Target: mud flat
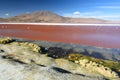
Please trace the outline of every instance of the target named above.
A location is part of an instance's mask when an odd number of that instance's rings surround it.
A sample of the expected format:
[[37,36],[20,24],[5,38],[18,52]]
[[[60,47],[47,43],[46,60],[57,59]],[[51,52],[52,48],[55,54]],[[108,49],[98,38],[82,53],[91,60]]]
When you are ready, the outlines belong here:
[[47,24],[48,25],[44,24],[7,24],[4,23],[0,24],[0,36],[4,36],[17,37],[30,39],[35,40],[43,40],[55,42],[61,42],[70,43],[81,44],[93,46],[109,48],[120,48],[120,26],[118,25],[106,25],[108,26],[100,25],[75,25],[71,24],[65,25],[66,24],[60,25],[53,24],[55,25]]

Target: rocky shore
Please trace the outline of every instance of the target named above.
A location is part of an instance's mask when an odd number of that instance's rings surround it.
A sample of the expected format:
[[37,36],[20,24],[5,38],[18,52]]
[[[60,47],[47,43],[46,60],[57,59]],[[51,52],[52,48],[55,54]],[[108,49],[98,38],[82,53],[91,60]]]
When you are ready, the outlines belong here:
[[[74,46],[73,44],[69,44],[69,46],[65,44],[63,46],[63,43],[51,43],[44,41],[36,41],[21,39],[14,38],[14,39],[2,37],[0,39],[0,80],[119,80],[120,78],[120,68],[119,55],[113,62],[113,58],[104,57],[107,59],[100,58],[101,57],[97,58],[96,57],[89,54],[89,56],[88,57],[88,53],[84,54],[86,50],[87,46],[78,47],[78,45]],[[114,51],[110,49],[109,52]],[[118,54],[120,53],[116,53],[114,54]],[[108,50],[104,49],[107,51],[108,51]],[[61,47],[64,46],[63,48]],[[92,55],[92,50],[91,53]]]

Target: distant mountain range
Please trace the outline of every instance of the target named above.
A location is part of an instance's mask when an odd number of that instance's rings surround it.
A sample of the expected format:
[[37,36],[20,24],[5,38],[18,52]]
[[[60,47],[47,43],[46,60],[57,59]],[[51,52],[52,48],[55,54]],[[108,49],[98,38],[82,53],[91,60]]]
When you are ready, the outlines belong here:
[[40,12],[35,12],[28,14],[24,14],[20,15],[7,18],[0,18],[0,22],[31,22],[46,23],[100,23],[98,24],[103,23],[105,24],[110,23],[120,23],[120,21],[111,21],[99,19],[93,18],[79,18],[65,17],[59,15],[48,11],[38,11]]

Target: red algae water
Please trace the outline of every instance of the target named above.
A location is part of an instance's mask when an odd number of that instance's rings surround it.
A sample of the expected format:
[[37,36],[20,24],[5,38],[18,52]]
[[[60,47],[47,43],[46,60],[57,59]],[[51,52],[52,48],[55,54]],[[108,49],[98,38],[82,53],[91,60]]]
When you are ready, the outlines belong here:
[[4,36],[15,37],[25,38],[35,40],[43,40],[55,42],[63,42],[70,43],[81,44],[93,46],[109,48],[120,48],[120,26],[93,26],[95,25],[91,26],[87,25],[88,26],[82,25],[36,25],[32,24],[34,25],[24,24],[0,24],[0,36]]

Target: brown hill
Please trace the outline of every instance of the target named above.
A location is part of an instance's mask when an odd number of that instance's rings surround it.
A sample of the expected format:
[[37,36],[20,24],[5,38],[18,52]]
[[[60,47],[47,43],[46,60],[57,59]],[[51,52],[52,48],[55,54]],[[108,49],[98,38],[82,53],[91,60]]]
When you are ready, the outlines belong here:
[[29,14],[24,14],[17,16],[6,19],[9,21],[7,22],[51,22],[49,23],[54,22],[63,22],[64,21],[64,17],[58,15],[50,12],[48,11],[39,11],[41,12],[36,12]]
[[24,14],[12,17],[4,19],[2,18],[0,18],[0,22],[37,22],[40,23],[38,22],[43,23],[120,23],[120,22],[109,21],[100,19],[90,18],[76,18],[64,17],[48,11],[38,11],[40,12],[35,12],[28,14]]
[[0,18],[0,22],[6,22],[7,20],[8,19]]

